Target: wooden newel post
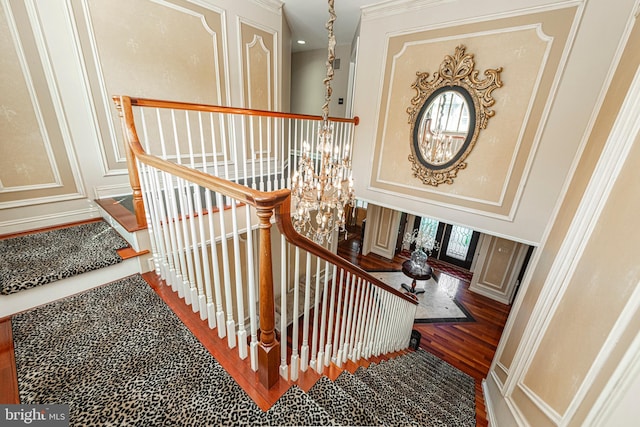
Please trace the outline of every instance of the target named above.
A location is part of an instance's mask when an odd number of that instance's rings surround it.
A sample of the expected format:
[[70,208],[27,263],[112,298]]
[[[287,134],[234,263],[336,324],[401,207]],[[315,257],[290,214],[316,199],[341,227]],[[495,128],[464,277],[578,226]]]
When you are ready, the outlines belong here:
[[272,209],[258,208],[257,215],[260,221],[259,258],[259,289],[260,341],[258,347],[258,369],[260,381],[266,388],[270,388],[278,382],[278,369],[280,345],[275,336],[275,311],[271,248],[271,217],[273,213]]
[[126,120],[124,115],[122,103],[119,97],[113,97],[120,119],[123,132],[124,142],[126,155],[129,180],[133,193],[133,206],[137,224],[140,227],[146,227],[146,217],[139,176],[135,155],[128,141],[128,136]]

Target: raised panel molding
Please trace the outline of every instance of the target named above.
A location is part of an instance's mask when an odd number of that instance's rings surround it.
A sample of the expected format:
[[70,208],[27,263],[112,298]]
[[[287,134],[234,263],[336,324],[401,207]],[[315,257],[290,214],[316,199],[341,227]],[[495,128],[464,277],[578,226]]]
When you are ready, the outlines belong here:
[[[19,167],[27,171],[40,171],[44,168],[49,170],[40,182],[27,182],[11,184],[0,181],[0,210],[68,200],[84,197],[84,190],[73,149],[67,121],[63,110],[57,85],[52,69],[51,62],[40,24],[40,19],[32,1],[16,2],[12,4],[9,0],[0,0],[0,7],[5,19],[7,35],[12,47],[4,46],[8,49],[14,49],[15,58],[18,62],[20,76],[5,76],[6,80],[20,86],[21,81],[27,94],[26,99],[13,99],[15,106],[15,101],[24,101],[22,111],[34,115],[27,123],[15,124],[14,119],[20,115],[12,106],[2,103],[0,107],[0,120],[4,120],[7,126],[20,126],[20,130],[32,135],[37,134],[39,141],[32,138],[24,141],[32,152],[40,151],[41,157],[32,156],[27,160],[8,157],[15,167]],[[3,145],[10,143],[6,134],[3,138]],[[11,153],[10,148],[5,146],[2,152]],[[11,55],[5,55],[5,60],[11,60]],[[4,91],[5,101],[10,96]],[[7,133],[16,134],[7,129]],[[32,124],[32,128],[24,128]]]
[[[469,290],[506,304],[510,304],[517,284],[517,277],[527,252],[527,246],[525,245],[492,236],[485,235],[480,248],[477,265],[481,266],[480,271],[474,274]],[[500,268],[501,280],[497,283],[487,278],[488,272],[493,268]],[[507,263],[501,262],[496,266],[494,261],[498,256],[496,252],[500,254],[504,251],[510,251]]]
[[[177,19],[184,15],[195,18],[200,24],[188,26],[192,36],[199,27],[204,32],[197,40],[205,40],[202,45],[207,45],[206,57],[199,56],[200,51],[175,47],[170,53],[185,55],[193,50],[189,57],[178,61],[174,58],[165,64],[183,64],[179,68],[167,66],[165,70],[157,70],[152,57],[140,59],[138,52],[141,45],[152,46],[159,52],[167,53],[166,47],[160,46],[161,37],[140,39],[133,34],[122,51],[120,61],[128,61],[133,69],[149,69],[149,78],[131,77],[133,89],[118,88],[118,78],[109,67],[117,60],[113,56],[105,57],[101,52],[107,42],[115,43],[111,37],[101,36],[99,32],[110,31],[103,28],[97,29],[95,19],[105,19],[92,12],[92,2],[88,0],[72,0],[71,17],[78,40],[78,54],[83,64],[86,89],[92,101],[92,112],[96,128],[100,130],[98,136],[105,175],[122,175],[127,173],[126,160],[118,116],[111,99],[114,91],[124,95],[221,105],[228,105],[227,55],[224,28],[224,12],[209,4],[188,2],[180,0],[138,0],[135,5],[142,8],[158,21],[154,31],[178,44],[179,37],[171,37],[171,30],[177,30]],[[210,73],[194,76],[193,69],[203,69],[204,64],[212,68]],[[128,54],[144,62],[145,67],[132,64]],[[114,16],[114,20],[124,27],[128,23]],[[153,10],[160,7],[166,9],[163,15]],[[202,87],[200,91],[194,90],[194,86]],[[172,19],[172,11],[177,18]],[[102,8],[106,3],[99,3]],[[105,66],[107,60],[112,62]],[[215,21],[211,24],[208,19]]]
[[401,216],[400,212],[395,210],[375,205],[369,204],[367,210],[367,220],[363,245],[363,254],[366,255],[369,251],[389,259],[394,258],[397,237]]
[[[272,29],[267,28],[238,16],[237,24],[238,38],[238,55],[241,59],[240,68],[242,99],[243,105],[247,108],[262,109],[278,111],[280,103],[278,97],[279,89],[278,78],[278,63],[279,59],[278,48],[278,33]],[[266,80],[257,86],[253,80],[256,76],[262,79],[266,74]],[[254,99],[266,99],[266,105],[255,105]]]

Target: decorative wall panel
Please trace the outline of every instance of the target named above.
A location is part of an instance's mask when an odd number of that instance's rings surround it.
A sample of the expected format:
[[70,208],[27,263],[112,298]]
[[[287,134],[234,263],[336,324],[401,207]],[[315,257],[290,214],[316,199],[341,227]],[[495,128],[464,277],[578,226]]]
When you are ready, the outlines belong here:
[[66,123],[58,120],[55,98],[57,93],[53,82],[47,78],[45,67],[49,67],[45,47],[37,45],[34,34],[39,32],[37,18],[28,12],[23,1],[2,0],[0,11],[0,115],[0,209],[81,197],[81,187],[77,182],[73,162],[68,155],[65,141]]
[[276,78],[277,74],[276,61],[278,56],[276,51],[277,41],[277,34],[264,30],[245,22],[239,21],[241,66],[243,75],[243,103],[246,108],[269,110],[277,110],[279,103],[275,96],[277,89]]
[[101,143],[106,173],[126,173],[126,160],[117,113],[111,99],[112,95],[119,95],[221,105],[228,105],[224,47],[223,17],[222,12],[211,10],[183,0],[139,0],[132,2],[125,0],[73,0],[73,9],[97,123],[100,129]]
[[[535,152],[537,127],[541,124],[544,105],[551,93],[552,84],[576,10],[568,8],[563,10],[516,17],[484,23],[400,35],[389,37],[381,106],[370,187],[423,198],[453,206],[508,218],[517,205],[518,190],[526,180],[527,166]],[[410,153],[410,131],[406,110],[413,93],[410,86],[417,72],[437,69],[442,58],[459,44],[464,44],[473,55],[479,69],[503,67],[502,78],[504,85],[500,92],[495,94],[496,103],[492,108],[496,113],[490,126],[482,132],[474,150],[468,158],[466,169],[453,184],[434,187],[426,186],[412,176],[407,158]]]

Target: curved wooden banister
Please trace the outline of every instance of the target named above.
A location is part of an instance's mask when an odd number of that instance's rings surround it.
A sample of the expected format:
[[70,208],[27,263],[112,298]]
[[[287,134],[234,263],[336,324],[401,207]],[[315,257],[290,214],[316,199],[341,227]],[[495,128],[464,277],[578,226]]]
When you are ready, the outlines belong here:
[[[147,107],[164,108],[210,112],[244,115],[296,119],[312,120],[321,121],[323,116],[278,112],[262,110],[212,105],[161,100],[142,98],[128,97],[132,106]],[[341,122],[359,124],[359,116],[352,118],[348,118],[328,117],[331,122]]]
[[[271,219],[275,213],[276,222],[280,231],[290,243],[339,267],[404,300],[417,305],[415,300],[386,284],[355,265],[309,240],[296,232],[293,226],[290,209],[291,193],[290,189],[281,189],[267,192],[258,190],[179,164],[168,161],[146,152],[139,139],[134,122],[133,106],[188,110],[311,120],[322,120],[321,116],[312,116],[206,105],[117,96],[113,97],[121,118],[121,123],[126,145],[131,184],[134,192],[134,206],[137,194],[143,218],[142,196],[136,159],[141,163],[183,179],[219,194],[230,197],[239,202],[255,207],[259,222],[259,288],[260,334],[258,346],[258,367],[260,382],[269,389],[278,381],[278,367],[280,348],[275,331],[275,304],[272,265],[271,234]],[[330,120],[358,124],[358,118]]]
[[368,272],[321,246],[315,243],[296,232],[291,221],[290,204],[292,200],[288,196],[283,202],[275,207],[275,213],[276,223],[280,231],[290,243],[336,265],[341,268],[356,275],[364,278],[372,284],[415,305],[419,304],[413,299],[402,292],[386,284],[373,276]]
[[123,125],[128,144],[137,159],[148,165],[186,179],[201,186],[230,197],[258,208],[272,208],[286,199],[290,193],[290,189],[284,189],[268,192],[264,192],[196,170],[186,166],[170,162],[153,155],[146,153],[139,140],[135,127],[132,109],[132,98],[125,96],[113,97],[117,107],[124,119]]

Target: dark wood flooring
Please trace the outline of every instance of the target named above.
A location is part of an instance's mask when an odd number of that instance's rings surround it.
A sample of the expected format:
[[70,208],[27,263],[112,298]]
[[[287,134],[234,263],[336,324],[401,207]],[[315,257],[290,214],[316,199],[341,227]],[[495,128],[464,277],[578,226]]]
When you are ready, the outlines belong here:
[[[458,280],[457,298],[474,317],[475,322],[414,324],[414,329],[421,333],[420,347],[444,360],[474,378],[476,387],[476,424],[483,427],[488,425],[482,389],[482,380],[487,377],[491,363],[511,307],[469,291],[469,283]],[[358,232],[349,233],[349,239],[340,241],[337,254],[366,270],[401,270],[401,265],[406,259],[396,255],[392,261],[375,254],[364,256],[360,253],[361,243]],[[436,275],[444,273],[434,269]]]

